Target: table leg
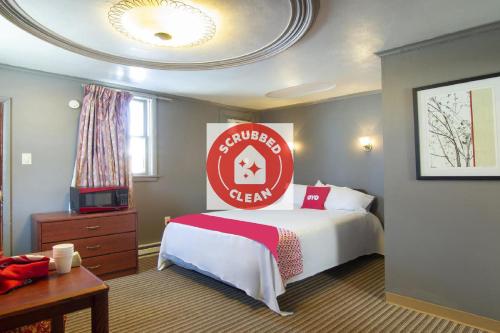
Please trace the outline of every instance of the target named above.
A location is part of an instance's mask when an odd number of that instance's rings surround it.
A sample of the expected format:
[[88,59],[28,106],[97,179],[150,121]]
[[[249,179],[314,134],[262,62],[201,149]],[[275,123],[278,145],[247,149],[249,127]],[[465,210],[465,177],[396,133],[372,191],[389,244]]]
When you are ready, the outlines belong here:
[[59,315],[51,318],[51,332],[54,333],[64,333],[64,322],[63,315]]
[[98,294],[93,297],[91,313],[92,317],[92,333],[109,333],[108,303],[108,291]]

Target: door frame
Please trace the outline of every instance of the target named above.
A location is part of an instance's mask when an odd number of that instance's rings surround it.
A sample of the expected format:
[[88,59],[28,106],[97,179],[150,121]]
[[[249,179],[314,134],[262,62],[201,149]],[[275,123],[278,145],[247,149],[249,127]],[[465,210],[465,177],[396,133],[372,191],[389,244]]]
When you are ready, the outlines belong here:
[[0,101],[3,105],[3,162],[3,173],[2,177],[3,183],[3,225],[2,223],[3,248],[4,256],[11,256],[13,251],[12,232],[12,203],[11,164],[11,149],[12,145],[11,140],[11,135],[12,103],[11,98],[0,96]]

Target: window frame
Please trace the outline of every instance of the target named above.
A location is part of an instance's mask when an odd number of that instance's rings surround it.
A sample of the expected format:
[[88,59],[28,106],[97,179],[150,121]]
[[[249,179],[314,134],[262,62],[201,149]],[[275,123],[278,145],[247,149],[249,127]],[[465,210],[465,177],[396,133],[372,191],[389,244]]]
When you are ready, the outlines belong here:
[[[155,97],[148,95],[138,94],[134,94],[132,100],[140,101],[145,103],[146,109],[144,113],[144,136],[132,136],[129,132],[129,140],[133,137],[144,137],[146,142],[146,172],[139,174],[132,174],[133,181],[157,181],[159,177],[157,165],[157,157],[158,153],[157,148],[157,101]],[[126,125],[130,127],[130,124]]]

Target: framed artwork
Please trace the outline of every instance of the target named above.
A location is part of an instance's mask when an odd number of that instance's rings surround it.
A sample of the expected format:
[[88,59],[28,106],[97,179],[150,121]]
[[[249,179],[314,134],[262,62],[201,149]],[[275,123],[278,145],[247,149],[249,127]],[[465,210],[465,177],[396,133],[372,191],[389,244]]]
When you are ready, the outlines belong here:
[[416,156],[416,169],[417,179],[424,180],[486,180],[495,179],[500,180],[500,73],[493,74],[416,88],[413,89]]

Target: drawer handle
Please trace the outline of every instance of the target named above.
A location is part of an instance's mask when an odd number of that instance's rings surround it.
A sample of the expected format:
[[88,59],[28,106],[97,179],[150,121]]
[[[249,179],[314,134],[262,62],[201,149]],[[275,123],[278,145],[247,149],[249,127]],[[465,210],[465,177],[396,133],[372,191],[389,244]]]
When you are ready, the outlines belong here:
[[103,265],[97,264],[99,265],[91,266],[86,267],[87,269],[94,270],[99,268]]
[[92,250],[101,248],[101,245],[95,245],[91,246],[86,246],[86,249]]
[[86,226],[86,229],[89,230],[96,230],[100,228],[102,226],[97,225],[95,226]]

